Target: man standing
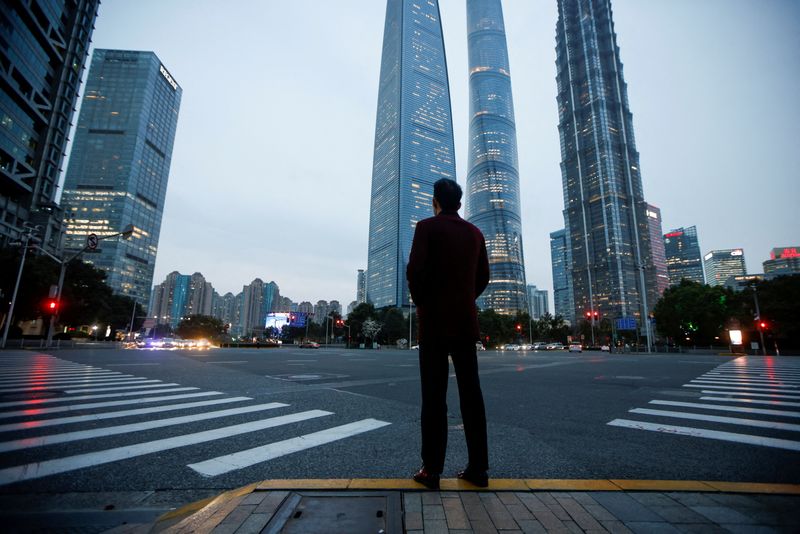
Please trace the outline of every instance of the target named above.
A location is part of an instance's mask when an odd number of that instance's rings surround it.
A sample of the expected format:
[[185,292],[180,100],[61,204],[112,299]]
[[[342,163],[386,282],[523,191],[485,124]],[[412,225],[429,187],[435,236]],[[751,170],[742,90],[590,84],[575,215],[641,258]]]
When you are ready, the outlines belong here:
[[437,489],[444,464],[448,432],[446,396],[449,372],[448,355],[452,358],[456,374],[461,412],[469,456],[468,465],[457,476],[483,488],[488,485],[488,455],[485,411],[478,373],[476,348],[479,332],[475,299],[486,289],[489,279],[489,266],[484,238],[479,229],[461,218],[457,212],[461,205],[462,190],[454,180],[440,179],[434,185],[433,207],[435,216],[417,223],[407,270],[407,277],[411,295],[417,307],[422,404],[421,412],[422,456],[423,466],[412,478],[430,489]]

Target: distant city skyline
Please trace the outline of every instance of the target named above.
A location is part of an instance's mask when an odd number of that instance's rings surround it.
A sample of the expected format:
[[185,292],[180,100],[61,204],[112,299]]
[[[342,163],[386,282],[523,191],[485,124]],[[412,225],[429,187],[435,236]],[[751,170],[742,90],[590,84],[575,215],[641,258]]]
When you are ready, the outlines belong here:
[[[350,303],[356,294],[354,273],[366,267],[370,184],[385,2],[244,1],[232,6],[210,1],[172,2],[106,0],[101,4],[93,39],[95,47],[155,51],[184,90],[155,275],[161,281],[170,271],[203,272],[222,292],[238,292],[242,280],[274,279],[288,295],[301,302],[325,295]],[[800,108],[793,96],[800,82],[798,64],[800,8],[796,2],[727,0],[643,2],[616,0],[611,4],[634,120],[647,201],[661,208],[664,229],[697,225],[703,251],[741,247],[756,266],[768,258],[771,248],[799,242],[800,217],[793,203],[800,195],[800,154],[793,147],[800,135]],[[556,1],[503,2],[514,88],[527,283],[552,289],[548,234],[562,227],[555,71]],[[466,184],[468,108],[466,15],[463,0],[440,0],[453,112],[457,178],[462,187]],[[278,18],[287,22],[263,32],[263,21]]]

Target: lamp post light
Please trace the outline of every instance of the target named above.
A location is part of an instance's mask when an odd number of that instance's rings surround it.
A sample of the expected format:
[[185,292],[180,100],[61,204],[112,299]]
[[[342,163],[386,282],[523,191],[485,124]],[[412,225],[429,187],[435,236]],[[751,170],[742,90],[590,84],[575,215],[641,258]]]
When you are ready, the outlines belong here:
[[13,292],[11,301],[6,319],[0,348],[5,348],[7,340],[10,325],[13,319],[13,314],[19,287],[22,275],[28,247],[30,242],[38,240],[37,234],[40,226],[33,226],[26,222],[25,227],[25,232],[22,237],[22,241],[23,251]]

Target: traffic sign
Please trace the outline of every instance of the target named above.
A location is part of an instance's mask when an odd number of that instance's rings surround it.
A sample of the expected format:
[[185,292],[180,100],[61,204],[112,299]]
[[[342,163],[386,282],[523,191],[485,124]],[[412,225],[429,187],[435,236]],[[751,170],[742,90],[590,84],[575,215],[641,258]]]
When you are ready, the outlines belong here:
[[98,238],[96,234],[92,233],[87,236],[87,246],[89,250],[94,250],[97,248],[98,242]]
[[616,319],[616,326],[617,330],[636,330],[637,327],[636,318],[632,316],[627,316],[620,318]]

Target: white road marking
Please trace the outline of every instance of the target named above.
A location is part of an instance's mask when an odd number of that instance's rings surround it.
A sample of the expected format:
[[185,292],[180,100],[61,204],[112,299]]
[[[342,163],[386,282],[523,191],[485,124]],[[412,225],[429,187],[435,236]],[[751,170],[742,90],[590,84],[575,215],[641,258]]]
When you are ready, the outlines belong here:
[[744,398],[722,397],[700,397],[700,400],[709,400],[719,402],[733,402],[753,404],[763,404],[770,405],[789,406],[800,407],[800,403],[772,400],[754,399]]
[[791,395],[758,393],[748,392],[744,392],[731,388],[725,388],[725,390],[703,390],[700,392],[704,394],[725,395],[735,395],[753,397],[761,397],[785,399],[796,399],[800,400],[800,396]]
[[76,416],[36,420],[29,420],[19,423],[15,423],[0,425],[0,432],[19,430],[26,430],[45,427],[91,421],[96,421],[130,416],[134,416],[178,410],[236,402],[240,402],[248,400],[253,400],[249,397],[232,397],[230,398],[214,399],[210,400],[153,407],[118,411]]
[[[170,386],[176,386],[181,385],[176,383],[164,383],[159,380],[149,380],[147,381],[143,381],[125,386],[120,385],[112,387],[93,387],[82,389],[75,389],[65,390],[66,394],[87,393],[109,391],[130,390],[135,389],[158,388]],[[154,384],[147,384],[149,382],[154,382]],[[138,385],[140,384],[145,384],[147,385]]]
[[0,383],[4,384],[12,382],[16,382],[40,380],[54,380],[58,379],[106,377],[110,378],[116,376],[124,376],[120,371],[98,371],[90,372],[80,371],[82,372],[58,373],[21,373],[18,375],[1,375]]
[[30,409],[14,412],[4,412],[0,414],[0,418],[5,418],[38,415],[48,413],[56,413],[82,410],[92,408],[103,408],[107,407],[175,400],[186,398],[192,398],[205,396],[222,395],[222,392],[210,391],[187,394],[164,396],[115,401],[79,404],[56,407]]
[[97,376],[51,379],[33,379],[22,380],[1,384],[2,387],[35,386],[39,386],[63,384],[85,384],[99,382],[104,382],[111,383],[130,380],[142,380],[142,377],[135,377],[132,375],[121,375],[119,376]]
[[640,408],[629,410],[630,413],[695,420],[738,425],[800,432],[800,425],[796,424],[767,421],[744,418],[739,418],[709,415],[703,414]]
[[778,384],[774,382],[760,383],[741,381],[730,381],[714,379],[701,378],[697,379],[691,380],[692,383],[724,385],[737,385],[770,388],[793,389],[797,389],[798,385],[786,385]]
[[800,452],[800,442],[782,439],[762,437],[753,435],[725,432],[680,426],[656,424],[622,419],[615,419],[607,425],[628,428],[660,432],[670,434],[719,440],[754,445],[791,450]]
[[735,412],[757,414],[774,415],[786,417],[800,418],[800,412],[781,410],[776,410],[728,406],[722,406],[704,403],[695,403],[674,401],[658,400],[651,400],[649,404],[706,409],[713,410]]
[[271,460],[275,458],[339,440],[389,425],[390,423],[373,419],[365,419],[359,421],[296,437],[227,455],[188,465],[191,469],[207,477],[215,476]]
[[0,443],[0,452],[4,452],[82,440],[129,433],[195,422],[274,409],[289,406],[286,404],[274,402],[273,403],[261,404],[176,417],[122,425],[34,437]]
[[135,444],[89,453],[17,466],[0,470],[0,485],[33,479],[132,458],[153,453],[230,437],[240,434],[252,432],[332,414],[333,413],[320,410],[309,411],[224,427],[216,429]]
[[126,381],[120,382],[106,382],[87,384],[76,384],[72,385],[68,384],[63,385],[18,387],[12,388],[6,388],[0,389],[0,393],[25,392],[42,391],[52,389],[62,389],[66,387],[98,387],[110,385],[133,384],[142,384],[147,383],[160,382],[159,380],[131,379],[126,379]]
[[684,384],[683,387],[705,388],[714,389],[719,389],[741,391],[750,391],[766,393],[788,393],[792,391],[770,389],[772,388],[757,388],[745,386],[724,386],[700,384]]
[[243,361],[210,361],[205,363],[214,364],[240,364],[249,363],[249,361],[245,361],[241,360]]
[[699,377],[703,379],[708,379],[730,381],[755,382],[761,383],[765,382],[770,383],[800,383],[800,379],[796,378],[771,377],[761,376],[742,376],[720,375],[712,375],[709,374]]
[[[84,400],[106,398],[114,398],[126,396],[140,396],[167,393],[195,390],[200,389],[195,387],[182,387],[178,388],[171,388],[160,390],[142,391],[138,391],[118,393],[106,393],[94,395],[90,395],[63,397],[58,397],[40,398],[0,403],[0,408],[23,406],[33,408],[42,404],[58,403],[63,402],[71,402],[77,400]],[[5,415],[0,411],[0,419]]]
[[318,360],[307,360],[303,359],[305,360],[286,360],[287,363],[309,363],[318,362]]
[[161,365],[161,363],[155,362],[149,362],[145,363],[129,363],[111,364],[107,364],[107,367],[130,366],[154,366]]

